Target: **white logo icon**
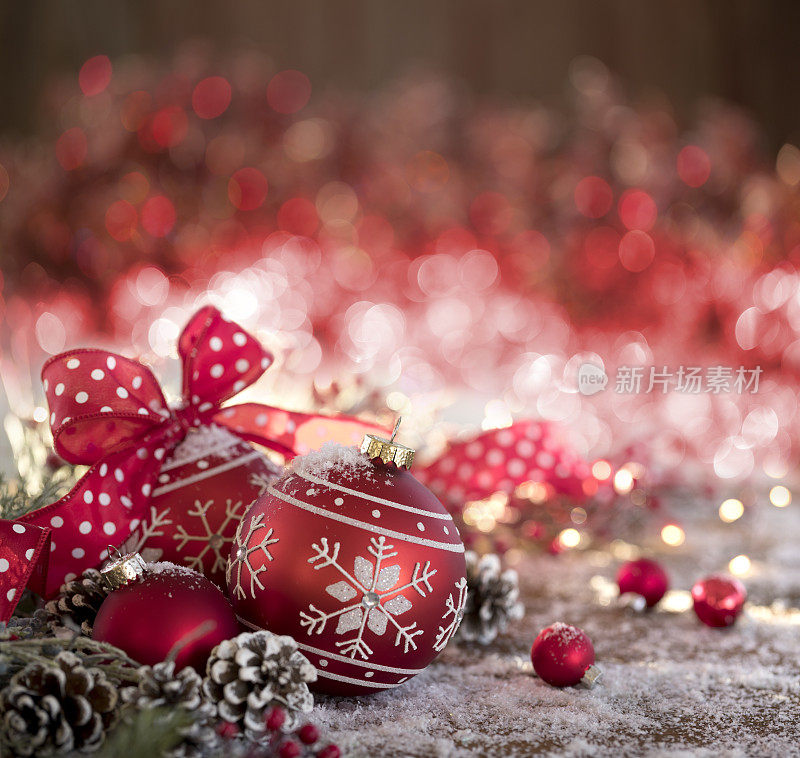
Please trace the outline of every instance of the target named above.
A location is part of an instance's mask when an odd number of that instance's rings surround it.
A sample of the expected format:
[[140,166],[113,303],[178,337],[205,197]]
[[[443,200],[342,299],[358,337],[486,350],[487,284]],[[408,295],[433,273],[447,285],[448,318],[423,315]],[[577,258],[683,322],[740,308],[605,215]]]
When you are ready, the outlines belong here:
[[595,364],[589,363],[583,363],[579,368],[577,373],[578,385],[578,390],[581,394],[589,396],[597,393],[605,389],[608,382],[608,378],[604,370]]

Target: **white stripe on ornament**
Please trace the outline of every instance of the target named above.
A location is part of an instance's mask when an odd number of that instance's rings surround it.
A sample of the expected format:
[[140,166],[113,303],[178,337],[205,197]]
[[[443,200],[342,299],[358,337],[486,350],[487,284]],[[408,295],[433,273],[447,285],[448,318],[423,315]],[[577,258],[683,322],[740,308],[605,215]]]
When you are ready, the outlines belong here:
[[[390,673],[414,675],[418,674],[424,670],[424,668],[412,669],[393,667],[353,659],[299,642],[295,640],[298,648],[312,653],[326,659],[334,660],[352,665],[379,671]],[[265,628],[251,622],[237,614],[236,618],[244,626],[255,631],[261,631]]]
[[409,669],[387,666],[353,659],[310,646],[300,642],[297,642],[298,647],[304,650],[320,656],[341,662],[370,669],[391,673],[416,675],[425,669]]
[[270,486],[267,491],[272,495],[290,504],[318,515],[388,537],[392,537],[424,546],[456,553],[464,553],[464,544],[451,544],[414,536],[366,523],[341,514],[325,510],[299,500],[291,496],[281,492]]
[[228,442],[209,447],[198,453],[194,457],[184,459],[176,458],[163,465],[160,471],[165,472],[173,469],[191,465],[204,458],[211,456],[220,456],[233,447],[239,444],[240,440],[233,439]]
[[306,480],[312,483],[322,485],[355,496],[362,498],[374,503],[383,505],[420,515],[436,519],[446,520],[452,522],[452,518],[448,513],[440,514],[417,508],[360,492],[341,485],[317,477],[308,473],[292,472],[297,476]]
[[178,480],[160,487],[153,491],[153,496],[157,496],[183,487],[208,478],[214,476],[219,473],[235,468],[257,458],[261,457],[261,453],[257,451],[253,451],[252,453],[239,457],[213,468],[183,479]]
[[327,678],[351,684],[355,684],[374,688],[387,689],[393,688],[399,686],[402,682],[394,683],[386,683],[374,682],[370,680],[354,678],[332,673],[318,668],[317,671],[318,676]]

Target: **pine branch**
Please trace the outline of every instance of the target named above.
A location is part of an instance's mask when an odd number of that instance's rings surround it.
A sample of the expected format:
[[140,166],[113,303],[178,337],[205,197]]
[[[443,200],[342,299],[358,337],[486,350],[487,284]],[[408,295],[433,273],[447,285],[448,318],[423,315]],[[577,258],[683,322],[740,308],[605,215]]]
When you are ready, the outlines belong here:
[[0,518],[7,519],[14,519],[53,502],[66,493],[75,481],[75,476],[70,470],[63,467],[43,478],[41,491],[33,493],[23,480],[8,478],[0,472]]
[[139,683],[138,669],[140,664],[127,656],[124,652],[109,644],[96,641],[80,635],[74,635],[69,637],[51,637],[31,639],[5,640],[0,641],[0,687],[4,686],[14,673],[30,663],[50,663],[59,652],[67,650],[76,654],[89,666],[100,668],[115,685]]
[[96,755],[100,758],[150,758],[166,755],[184,740],[181,731],[192,725],[192,717],[185,709],[149,708],[133,712],[111,731],[104,745]]

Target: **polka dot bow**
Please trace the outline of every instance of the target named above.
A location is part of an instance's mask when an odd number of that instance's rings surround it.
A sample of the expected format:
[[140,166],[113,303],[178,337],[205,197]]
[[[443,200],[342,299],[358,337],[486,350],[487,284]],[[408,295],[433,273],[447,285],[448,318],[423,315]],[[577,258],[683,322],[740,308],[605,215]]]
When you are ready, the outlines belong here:
[[456,504],[469,500],[483,499],[498,491],[511,493],[519,486],[527,482],[535,482],[547,485],[554,493],[580,499],[586,496],[585,483],[590,476],[589,466],[580,456],[561,440],[557,428],[547,422],[532,420],[519,420],[510,427],[487,431],[472,439],[455,442],[437,459],[427,467],[417,472],[417,477],[439,495]]
[[387,431],[352,418],[298,413],[250,402],[221,409],[221,404],[257,380],[272,363],[272,356],[250,335],[209,305],[194,315],[179,338],[179,352],[183,365],[183,397],[179,407],[169,408],[157,380],[146,366],[134,360],[96,349],[72,350],[49,359],[41,373],[51,414],[50,419],[56,451],[68,462],[92,466],[64,498],[13,521],[0,521],[0,620],[8,620],[26,585],[46,598],[54,595],[65,580],[106,559],[108,545],[120,546],[132,532],[131,523],[142,519],[163,460],[192,428],[209,423],[224,425],[244,439],[257,442],[290,457],[310,450],[330,439],[346,444],[358,443],[365,432]]

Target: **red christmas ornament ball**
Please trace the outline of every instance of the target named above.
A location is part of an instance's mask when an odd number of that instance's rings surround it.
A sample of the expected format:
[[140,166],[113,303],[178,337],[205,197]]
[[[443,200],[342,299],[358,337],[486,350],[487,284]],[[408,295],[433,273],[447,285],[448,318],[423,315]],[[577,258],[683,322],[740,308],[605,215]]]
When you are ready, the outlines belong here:
[[280,474],[280,469],[252,446],[226,429],[214,424],[190,430],[163,465],[151,496],[148,516],[134,526],[134,531],[123,547],[126,552],[139,552],[146,561],[169,561],[199,571],[221,587],[225,587],[225,566],[236,529],[245,511],[266,486]]
[[658,562],[648,559],[640,559],[627,562],[620,567],[617,576],[617,580],[620,594],[631,593],[637,594],[643,598],[649,609],[658,603],[666,592],[669,586],[669,580],[666,573]]
[[579,683],[590,666],[594,665],[595,657],[594,648],[588,636],[579,628],[558,622],[542,630],[534,641],[531,652],[531,661],[538,676],[547,683],[557,687],[571,686]]
[[354,695],[381,691],[399,685],[424,669],[445,646],[460,624],[466,595],[464,547],[454,522],[437,498],[405,469],[368,458],[354,449],[327,442],[319,451],[295,460],[290,470],[255,502],[243,519],[231,552],[228,568],[228,591],[240,620],[247,626],[292,636],[319,673],[316,690],[333,694]]
[[725,576],[715,575],[699,580],[692,588],[693,608],[698,618],[705,624],[711,627],[720,628],[729,626],[733,624],[741,611],[746,600],[747,593],[743,584],[735,578]]
[[143,575],[113,590],[103,602],[93,625],[92,638],[118,647],[139,663],[150,665],[163,661],[176,646],[182,644],[175,660],[177,669],[189,666],[202,673],[211,650],[219,643],[237,635],[240,630],[231,606],[221,590],[202,575],[185,567],[164,563],[147,564]]

